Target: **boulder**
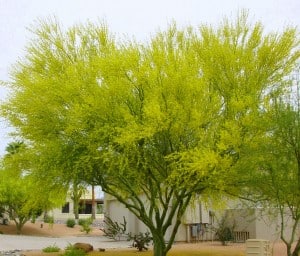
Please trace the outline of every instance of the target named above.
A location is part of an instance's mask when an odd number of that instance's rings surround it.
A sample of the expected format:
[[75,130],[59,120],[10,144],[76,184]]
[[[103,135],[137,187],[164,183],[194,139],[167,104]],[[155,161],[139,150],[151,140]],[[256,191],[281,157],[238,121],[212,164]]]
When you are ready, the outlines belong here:
[[82,250],[87,253],[88,252],[93,251],[93,246],[91,244],[85,243],[76,243],[72,246],[76,249],[78,249]]

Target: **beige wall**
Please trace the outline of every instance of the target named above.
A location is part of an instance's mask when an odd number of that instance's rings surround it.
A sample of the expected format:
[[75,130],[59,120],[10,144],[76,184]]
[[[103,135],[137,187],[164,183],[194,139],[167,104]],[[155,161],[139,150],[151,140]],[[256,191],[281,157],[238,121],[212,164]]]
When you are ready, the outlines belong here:
[[[231,209],[226,211],[229,215],[231,219],[231,222],[235,222],[235,231],[248,231],[250,235],[249,239],[262,239],[266,240],[275,241],[280,240],[280,224],[281,222],[279,217],[274,212],[268,212],[263,209]],[[284,233],[285,235],[290,236],[291,232],[291,221],[287,215],[285,219],[286,223],[285,222],[286,229]],[[300,233],[300,225],[298,229]]]
[[[123,215],[127,222],[127,231],[133,234],[137,234],[140,232],[144,233],[149,230],[140,220],[120,203],[115,199],[109,195],[105,195],[104,204],[104,211],[105,215],[110,217],[114,221],[119,223],[123,223]],[[180,226],[176,236],[175,241],[185,241],[192,240],[191,234],[190,225],[198,223],[210,223],[209,210],[205,208],[198,202],[190,205],[187,210],[182,220],[182,224]],[[200,237],[204,240],[211,239],[211,234],[207,232]],[[167,240],[170,238],[173,225],[167,230],[165,238]],[[145,206],[147,207],[147,201],[144,197]],[[140,198],[143,200],[143,197]]]
[[[182,220],[182,223],[179,228],[176,236],[175,241],[184,241],[207,240],[214,240],[214,232],[212,227],[217,227],[218,222],[223,215],[227,213],[230,219],[231,223],[235,225],[234,231],[239,232],[249,232],[249,239],[263,239],[273,241],[280,239],[279,228],[280,221],[278,217],[266,213],[259,209],[230,209],[224,210],[221,209],[214,211],[215,216],[210,216],[210,209],[205,207],[199,202],[195,202],[189,206]],[[147,227],[130,212],[125,207],[112,197],[107,196],[104,202],[105,212],[112,220],[123,223],[123,215],[127,222],[127,226],[128,232],[135,234],[148,231]],[[193,225],[199,223],[207,223],[207,227],[203,233],[196,237],[193,237]],[[165,240],[169,240],[170,235],[170,228],[166,234]],[[291,229],[287,229],[286,234],[289,234]]]

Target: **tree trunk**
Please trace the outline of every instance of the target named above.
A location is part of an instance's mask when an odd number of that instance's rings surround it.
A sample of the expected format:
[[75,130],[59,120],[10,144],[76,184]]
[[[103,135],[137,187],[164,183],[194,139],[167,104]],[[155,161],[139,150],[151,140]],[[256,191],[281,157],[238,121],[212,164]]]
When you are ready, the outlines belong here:
[[92,187],[92,215],[91,217],[94,221],[96,218],[96,210],[95,195],[95,190],[94,192],[95,188],[93,184]]
[[27,221],[21,220],[17,221],[16,219],[14,220],[16,227],[16,231],[19,236],[21,233],[21,231],[23,227],[26,222]]
[[292,256],[299,256],[300,254],[300,238],[297,242],[297,243],[292,254]]
[[74,183],[73,186],[73,199],[72,197],[73,201],[73,210],[75,217],[76,220],[80,219],[79,218],[79,204],[80,198],[77,184]]
[[287,256],[292,256],[290,248],[287,248]]
[[164,238],[162,234],[153,234],[152,232],[153,238],[154,247],[153,250],[153,255],[156,256],[165,256],[167,255],[166,244]]
[[77,220],[79,219],[79,207],[78,200],[73,199],[75,200],[73,200],[74,205],[73,209],[76,221]]
[[20,235],[21,234],[22,226],[24,226],[19,223],[16,223],[17,234]]

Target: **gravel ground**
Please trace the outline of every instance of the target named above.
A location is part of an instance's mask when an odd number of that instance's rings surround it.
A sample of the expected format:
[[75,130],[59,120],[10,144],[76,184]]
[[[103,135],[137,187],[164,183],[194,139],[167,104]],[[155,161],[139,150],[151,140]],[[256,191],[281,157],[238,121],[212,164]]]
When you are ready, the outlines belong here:
[[0,235],[0,245],[1,251],[15,250],[16,249],[23,250],[40,250],[44,248],[52,245],[56,245],[60,248],[64,248],[70,244],[73,244],[77,242],[89,243],[95,248],[127,248],[130,246],[130,242],[126,241],[114,241],[102,236],[90,236],[56,237],[43,237],[16,235]]

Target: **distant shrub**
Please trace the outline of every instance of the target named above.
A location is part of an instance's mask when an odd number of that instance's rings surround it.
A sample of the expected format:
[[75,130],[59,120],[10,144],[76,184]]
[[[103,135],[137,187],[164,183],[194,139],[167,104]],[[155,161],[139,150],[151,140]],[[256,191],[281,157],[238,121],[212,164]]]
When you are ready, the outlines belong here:
[[92,230],[91,225],[93,222],[94,221],[90,218],[87,218],[86,220],[85,218],[81,225],[82,227],[81,231],[87,233],[85,234],[89,234],[91,231]]
[[218,226],[215,230],[216,235],[219,240],[220,242],[221,240],[222,245],[227,245],[228,243],[229,242],[234,240],[234,237],[233,232],[235,227],[235,223],[230,223],[230,216],[227,215],[229,214],[225,214],[218,223]]
[[86,220],[84,219],[79,219],[78,221],[78,225],[83,226]]
[[66,226],[72,228],[74,227],[76,223],[75,220],[76,219],[73,219],[69,218],[68,220],[67,218]]
[[48,216],[48,215],[44,217],[44,222],[46,223],[53,224],[54,222],[54,217],[52,216]]

